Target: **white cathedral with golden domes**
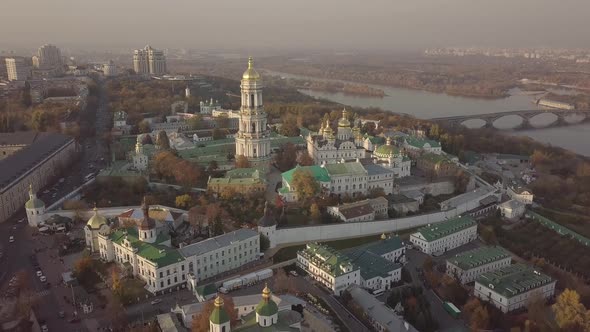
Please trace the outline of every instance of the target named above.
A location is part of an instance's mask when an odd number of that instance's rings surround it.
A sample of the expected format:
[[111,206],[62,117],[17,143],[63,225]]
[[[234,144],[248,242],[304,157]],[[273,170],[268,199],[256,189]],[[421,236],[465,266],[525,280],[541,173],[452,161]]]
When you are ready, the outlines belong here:
[[242,155],[246,157],[252,166],[266,171],[269,169],[271,158],[271,153],[270,132],[267,126],[267,115],[263,109],[262,90],[263,86],[260,76],[254,68],[252,59],[250,56],[247,69],[244,73],[241,82],[241,103],[239,125],[239,130],[236,136],[236,156]]
[[332,128],[328,118],[324,118],[317,135],[310,134],[306,139],[307,143],[307,149],[309,154],[317,165],[343,162],[341,160],[353,160],[365,158],[366,156],[364,145],[364,140],[357,119],[352,125],[348,117],[348,112],[344,109],[341,117],[338,122],[338,127],[336,133]]

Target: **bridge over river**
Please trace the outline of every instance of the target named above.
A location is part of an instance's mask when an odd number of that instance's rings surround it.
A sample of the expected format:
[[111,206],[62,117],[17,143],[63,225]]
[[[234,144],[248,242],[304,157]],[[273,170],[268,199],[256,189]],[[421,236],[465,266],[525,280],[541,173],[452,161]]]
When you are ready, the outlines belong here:
[[[535,129],[578,124],[585,122],[590,120],[590,110],[564,110],[558,109],[538,110],[523,110],[493,113],[466,115],[446,117],[431,118],[430,120],[448,126],[454,126],[465,125],[465,122],[469,120],[480,120],[485,122],[484,127],[502,129],[507,129],[509,128],[498,128],[493,124],[500,119],[509,116],[519,116],[522,120],[521,124],[509,129]],[[543,114],[553,114],[556,118],[554,121],[541,127],[535,127],[531,125],[531,120],[536,117]],[[579,120],[573,121],[569,121],[565,118],[574,116]]]

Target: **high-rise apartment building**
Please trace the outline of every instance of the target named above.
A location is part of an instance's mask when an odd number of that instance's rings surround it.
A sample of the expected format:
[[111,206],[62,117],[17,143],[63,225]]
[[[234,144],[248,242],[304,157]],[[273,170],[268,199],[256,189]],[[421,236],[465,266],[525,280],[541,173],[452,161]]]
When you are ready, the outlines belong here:
[[149,45],[142,49],[138,49],[134,51],[133,64],[135,73],[140,74],[144,74],[161,75],[166,73],[166,58],[163,51],[154,49]]
[[30,67],[28,61],[23,57],[9,57],[5,59],[8,81],[14,81],[25,80],[30,77]]
[[57,68],[62,66],[63,62],[60,49],[54,45],[50,44],[45,44],[38,49],[37,55],[33,57],[33,65],[37,68],[44,68],[42,69],[51,68]]

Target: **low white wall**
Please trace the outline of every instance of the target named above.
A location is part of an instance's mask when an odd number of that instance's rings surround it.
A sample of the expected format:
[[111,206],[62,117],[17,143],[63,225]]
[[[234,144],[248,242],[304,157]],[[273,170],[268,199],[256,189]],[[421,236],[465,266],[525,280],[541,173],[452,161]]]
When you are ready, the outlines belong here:
[[439,212],[415,216],[377,221],[356,222],[326,225],[297,227],[277,229],[271,241],[272,246],[294,243],[320,241],[324,241],[366,236],[399,231],[412,228],[426,225],[430,223],[435,223],[458,216],[455,210]]

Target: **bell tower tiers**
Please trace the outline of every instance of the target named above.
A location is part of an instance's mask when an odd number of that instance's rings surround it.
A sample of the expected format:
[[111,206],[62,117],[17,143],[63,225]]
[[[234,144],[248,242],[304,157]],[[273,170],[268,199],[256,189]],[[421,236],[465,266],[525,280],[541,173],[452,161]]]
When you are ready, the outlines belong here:
[[267,114],[264,112],[262,98],[262,90],[263,86],[260,76],[253,67],[253,61],[251,56],[248,63],[248,68],[244,73],[241,82],[241,103],[239,129],[236,139],[236,156],[241,155],[245,156],[250,162],[252,166],[263,170],[268,171],[270,164],[271,156],[270,132],[267,126]]

